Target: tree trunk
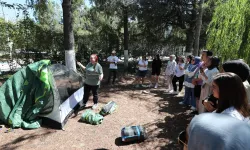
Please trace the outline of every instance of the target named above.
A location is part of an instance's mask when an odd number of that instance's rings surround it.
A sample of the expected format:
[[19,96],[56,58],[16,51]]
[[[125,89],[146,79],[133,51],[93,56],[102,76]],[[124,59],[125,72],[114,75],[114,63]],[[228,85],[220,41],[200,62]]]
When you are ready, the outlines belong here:
[[76,71],[75,51],[74,50],[74,42],[73,25],[72,8],[72,0],[63,0],[62,6],[63,12],[63,16],[64,34],[64,42],[65,58],[65,62],[66,66],[70,69],[72,69]]
[[123,13],[124,17],[124,67],[125,71],[127,70],[128,66],[128,15],[127,8],[128,7],[124,6],[124,12],[123,10],[124,15]]
[[186,56],[192,54],[193,51],[194,37],[193,27],[191,25],[189,29],[187,29],[186,34],[187,39],[186,42],[186,49],[185,54]]
[[199,50],[199,45],[200,35],[202,23],[203,10],[203,6],[202,8],[204,1],[205,0],[201,0],[200,2],[199,9],[199,14],[197,19],[196,22],[195,38],[194,49],[194,55],[198,56]]

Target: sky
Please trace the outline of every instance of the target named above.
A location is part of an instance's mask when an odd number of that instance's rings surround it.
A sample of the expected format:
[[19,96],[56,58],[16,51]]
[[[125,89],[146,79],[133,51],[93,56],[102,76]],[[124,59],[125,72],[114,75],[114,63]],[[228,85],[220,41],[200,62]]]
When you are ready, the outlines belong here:
[[[18,12],[18,10],[11,9],[6,7],[2,7],[0,4],[0,17],[5,18],[7,20],[15,22],[17,20],[16,16]],[[0,1],[5,2],[7,2],[9,4],[16,3],[21,4],[25,4],[26,2],[26,0],[0,0]],[[33,12],[31,8],[29,11],[29,13],[31,18],[35,18],[33,16]],[[51,0],[54,1],[59,4],[63,3],[61,1],[63,0]],[[86,5],[90,7],[90,3],[89,0],[85,0]],[[19,18],[19,19],[22,18],[22,17],[23,16],[21,12]]]

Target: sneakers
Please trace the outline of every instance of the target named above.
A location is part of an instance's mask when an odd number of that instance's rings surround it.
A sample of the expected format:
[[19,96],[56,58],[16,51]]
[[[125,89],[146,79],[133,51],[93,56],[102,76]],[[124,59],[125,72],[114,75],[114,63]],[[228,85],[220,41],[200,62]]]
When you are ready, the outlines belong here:
[[172,94],[174,91],[172,90],[167,91]]
[[99,104],[94,104],[92,107],[92,109],[97,109],[98,105]]
[[189,109],[194,110],[195,110],[197,109],[193,106]]
[[184,102],[182,101],[178,103],[181,105],[184,105]]
[[179,94],[179,92],[171,90],[169,93],[172,94]]
[[154,87],[156,90],[158,87],[158,83],[156,83]]

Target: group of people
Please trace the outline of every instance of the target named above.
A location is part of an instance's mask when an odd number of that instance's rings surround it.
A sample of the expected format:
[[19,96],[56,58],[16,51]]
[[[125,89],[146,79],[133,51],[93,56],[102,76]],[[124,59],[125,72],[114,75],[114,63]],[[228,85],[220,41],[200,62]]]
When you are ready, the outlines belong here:
[[[191,106],[191,109],[196,110],[199,115],[194,117],[185,131],[185,138],[181,140],[184,145],[184,149],[190,149],[194,150],[202,149],[206,150],[219,149],[225,149],[229,150],[234,149],[250,149],[250,113],[249,109],[250,103],[250,67],[242,60],[231,60],[220,65],[220,59],[213,55],[212,51],[204,50],[202,53],[201,57],[195,56],[180,57],[176,59],[174,55],[171,55],[165,70],[165,77],[167,85],[167,92],[171,94],[178,94],[185,85],[185,94],[183,100],[178,104]],[[89,97],[90,92],[92,90],[94,102],[93,109],[97,109],[98,99],[98,91],[100,83],[103,78],[103,71],[101,65],[99,64],[97,55],[93,54],[90,58],[90,63],[88,63],[86,67],[79,62],[76,63],[86,71],[86,76],[84,88],[84,96],[83,100],[80,104],[79,110],[85,107]],[[152,72],[151,85],[157,88],[158,86],[158,79],[161,72],[162,63],[158,54],[152,62]],[[138,63],[138,71],[136,81],[138,85],[141,80],[143,82],[148,70],[148,62],[145,56]],[[114,84],[117,71],[117,65],[118,59],[115,55],[115,51],[114,50],[108,60],[110,67],[108,82],[111,80],[111,75],[113,75],[113,82]],[[179,82],[178,92],[177,90],[177,82]],[[221,69],[218,68],[222,65]]]
[[[248,65],[242,60],[230,60],[220,65],[220,61],[219,58],[215,57],[211,51],[204,50],[200,60],[199,57],[189,56],[186,59],[187,64],[184,68],[184,78],[185,94],[183,100],[178,104],[186,105],[190,105],[193,110],[197,109],[199,115],[194,117],[186,130],[186,134],[184,142],[184,149],[189,149],[196,150],[201,149],[205,150],[220,149],[225,149],[229,150],[234,149],[249,149],[250,145],[248,140],[250,136],[250,113],[249,109],[250,99],[250,87],[249,83],[250,69]],[[175,87],[175,81],[174,78],[178,78],[177,74],[168,77],[172,79],[172,83]],[[176,65],[180,70],[183,68],[180,60]],[[182,84],[182,80],[179,79],[179,84]],[[219,70],[219,65],[222,66]],[[176,88],[173,90],[176,91]]]
[[[185,105],[190,105],[192,110],[198,110],[199,114],[205,111],[201,101],[208,97],[211,93],[212,77],[218,73],[219,73],[219,62],[220,62],[219,58],[211,56],[214,54],[210,51],[204,50],[201,57],[189,55],[186,58],[182,56],[177,59],[177,63],[175,60],[175,56],[171,55],[165,72],[167,83],[167,88],[168,88],[166,92],[173,94],[177,94],[182,91],[184,85],[185,87],[185,94],[183,100],[178,104]],[[177,92],[177,80],[179,83],[179,88]]]

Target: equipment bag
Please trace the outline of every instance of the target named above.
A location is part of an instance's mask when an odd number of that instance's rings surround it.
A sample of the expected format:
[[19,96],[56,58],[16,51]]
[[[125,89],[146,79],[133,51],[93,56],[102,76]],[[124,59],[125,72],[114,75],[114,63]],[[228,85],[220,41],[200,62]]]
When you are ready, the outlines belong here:
[[97,114],[91,110],[87,110],[82,114],[81,119],[81,121],[84,122],[91,123],[89,124],[96,125],[101,124],[103,120],[103,116],[102,116],[99,114]]
[[147,134],[145,128],[141,126],[128,126],[130,127],[126,127],[122,128],[121,133],[121,137],[123,142],[130,142],[145,141],[143,140],[147,139]]
[[101,115],[104,116],[105,116],[112,113],[116,110],[117,106],[117,104],[113,101],[108,102],[105,106],[103,106],[100,112]]

